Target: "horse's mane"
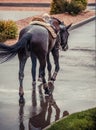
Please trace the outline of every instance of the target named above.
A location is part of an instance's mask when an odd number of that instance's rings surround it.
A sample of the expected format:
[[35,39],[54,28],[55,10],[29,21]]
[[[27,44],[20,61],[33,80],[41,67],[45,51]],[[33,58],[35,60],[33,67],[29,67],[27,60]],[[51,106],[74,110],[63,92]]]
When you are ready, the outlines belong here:
[[57,20],[59,24],[63,23],[58,19],[57,18],[52,16],[51,18]]
[[52,16],[51,18],[57,21],[58,21],[59,25],[61,24],[62,25],[66,26],[64,22],[61,21],[57,18]]

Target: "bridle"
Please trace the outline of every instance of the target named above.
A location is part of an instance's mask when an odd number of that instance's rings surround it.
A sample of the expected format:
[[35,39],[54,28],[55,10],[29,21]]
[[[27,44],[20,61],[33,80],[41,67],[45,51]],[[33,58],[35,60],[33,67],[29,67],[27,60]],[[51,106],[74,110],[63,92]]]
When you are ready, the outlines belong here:
[[[57,44],[57,49],[61,49],[60,48],[64,49],[68,48],[67,42],[65,42],[63,41],[62,43],[62,34],[64,30],[66,34],[67,29],[66,31],[66,25],[65,27],[64,22],[62,22],[56,18],[54,17],[50,17],[51,19],[50,25],[53,29],[57,36],[56,41],[58,45]],[[67,38],[67,37],[68,36],[64,37]],[[67,41],[67,39],[64,40]],[[55,23],[55,24],[54,25],[54,23]],[[67,31],[67,33],[68,33],[68,32]],[[62,44],[63,43],[65,44]]]

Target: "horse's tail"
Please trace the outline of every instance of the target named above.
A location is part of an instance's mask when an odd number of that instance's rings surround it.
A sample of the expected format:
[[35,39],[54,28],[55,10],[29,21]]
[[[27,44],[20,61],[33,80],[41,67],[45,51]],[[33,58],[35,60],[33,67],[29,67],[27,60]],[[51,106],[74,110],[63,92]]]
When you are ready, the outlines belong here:
[[16,44],[9,46],[2,43],[0,43],[0,63],[6,62],[7,61],[11,59],[15,56],[16,56],[17,53],[23,48],[24,48],[30,39],[31,38],[31,34],[29,33],[28,33],[24,35],[23,36]]

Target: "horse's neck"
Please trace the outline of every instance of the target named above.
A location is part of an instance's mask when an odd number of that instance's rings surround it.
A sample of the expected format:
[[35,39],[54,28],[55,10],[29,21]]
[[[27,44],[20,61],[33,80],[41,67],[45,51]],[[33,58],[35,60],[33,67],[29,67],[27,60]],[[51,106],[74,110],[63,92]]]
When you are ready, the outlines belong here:
[[52,21],[50,24],[53,29],[54,29],[56,33],[58,33],[60,29],[59,24],[57,21]]
[[56,49],[59,50],[61,41],[60,34],[58,32],[55,44]]

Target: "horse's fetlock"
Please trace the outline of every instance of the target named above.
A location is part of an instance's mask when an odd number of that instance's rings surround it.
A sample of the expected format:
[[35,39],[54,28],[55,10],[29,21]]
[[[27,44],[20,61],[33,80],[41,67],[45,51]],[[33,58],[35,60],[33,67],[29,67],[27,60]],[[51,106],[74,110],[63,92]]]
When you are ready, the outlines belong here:
[[22,80],[23,80],[24,76],[24,74],[21,75],[19,72],[19,79]]
[[19,78],[20,76],[24,77],[24,73],[20,72],[19,73]]
[[19,104],[25,104],[25,100],[23,96],[22,98],[21,95],[19,99]]
[[19,96],[21,97],[25,96],[24,95],[23,87],[19,87]]
[[56,80],[57,72],[54,72],[52,78],[51,76],[51,80],[55,81]]

